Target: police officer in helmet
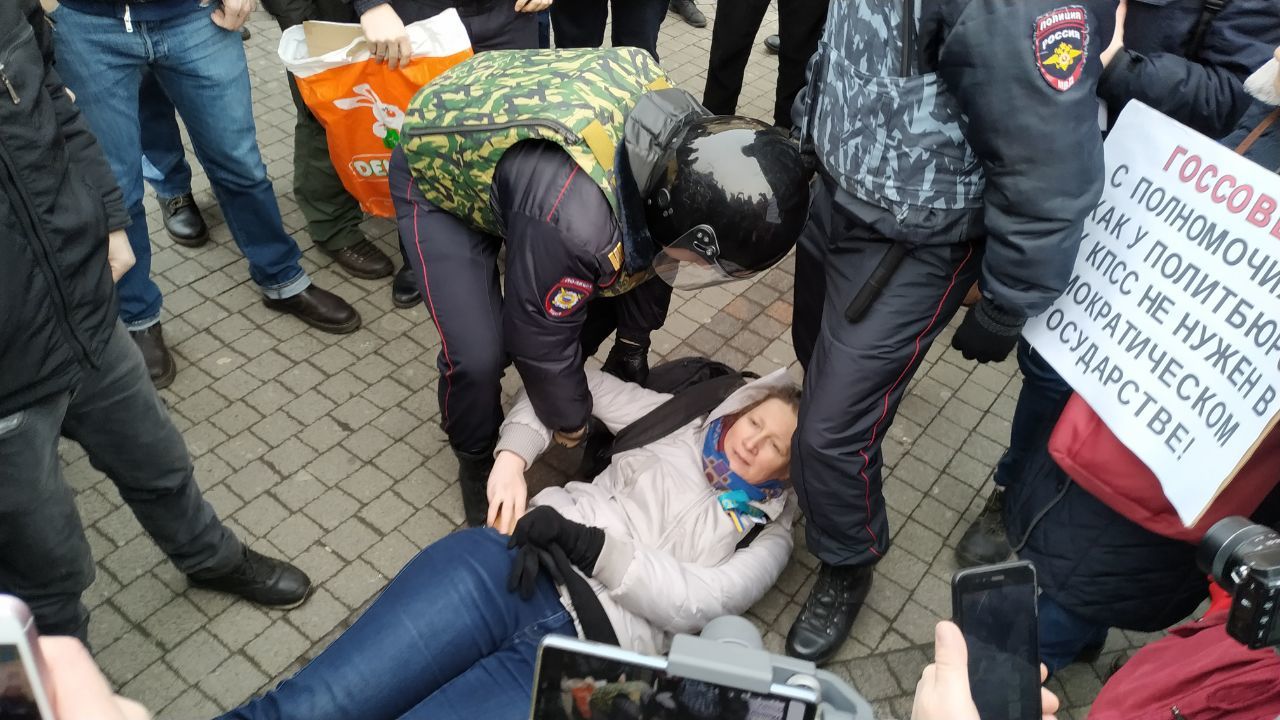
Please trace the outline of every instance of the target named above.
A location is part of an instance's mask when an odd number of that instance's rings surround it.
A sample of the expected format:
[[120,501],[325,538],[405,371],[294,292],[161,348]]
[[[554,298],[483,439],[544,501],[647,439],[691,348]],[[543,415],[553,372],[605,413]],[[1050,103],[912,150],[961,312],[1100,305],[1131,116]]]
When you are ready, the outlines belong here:
[[[489,52],[456,66],[420,91],[406,114],[401,147],[392,155],[390,181],[401,239],[426,306],[441,337],[439,396],[442,424],[460,464],[458,477],[468,524],[483,525],[488,507],[486,484],[502,419],[500,379],[508,363],[514,364],[540,420],[563,445],[574,446],[585,436],[592,409],[583,363],[611,333],[618,333],[604,369],[632,382],[645,380],[650,333],[664,323],[672,287],[695,288],[751,276],[777,262],[792,248],[805,219],[808,195],[805,169],[795,145],[780,132],[750,118],[712,116],[687,93],[672,88],[649,55],[632,47],[597,50]],[[505,276],[499,276],[498,255],[505,248]]]

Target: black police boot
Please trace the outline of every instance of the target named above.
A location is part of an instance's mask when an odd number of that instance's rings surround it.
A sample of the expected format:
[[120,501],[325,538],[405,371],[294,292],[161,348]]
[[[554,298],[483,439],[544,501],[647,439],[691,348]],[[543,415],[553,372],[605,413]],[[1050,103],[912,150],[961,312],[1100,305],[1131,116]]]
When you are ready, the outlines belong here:
[[410,265],[406,264],[395,274],[392,285],[392,301],[396,307],[405,309],[413,307],[421,302],[421,296]]
[[671,0],[669,6],[670,12],[679,15],[685,22],[694,27],[701,28],[706,26],[707,22],[706,17],[697,6],[694,0]]
[[776,55],[779,53],[781,44],[780,41],[780,36],[776,34],[768,35],[763,42],[765,49],[770,53]]
[[173,198],[159,198],[162,211],[163,223],[169,236],[180,245],[192,248],[200,247],[209,240],[208,228],[190,192]]
[[790,656],[822,664],[831,658],[847,638],[854,622],[864,603],[870,589],[874,572],[874,566],[837,567],[823,563],[819,570],[818,578],[798,617],[791,628],[786,641],[786,652]]
[[628,382],[644,385],[649,373],[648,356],[649,342],[642,343],[618,337],[603,365],[602,370]]
[[955,550],[955,556],[960,569],[1002,562],[1013,552],[1008,541],[1003,519],[1004,489],[997,487],[988,499],[983,509],[961,538]]
[[282,609],[288,609],[302,604],[310,594],[312,589],[311,580],[303,571],[287,562],[264,556],[246,547],[241,563],[230,572],[212,576],[196,574],[187,577],[193,586],[236,595],[255,603]]
[[467,453],[454,449],[459,464],[458,481],[463,501],[465,521],[468,527],[484,527],[488,514],[487,480],[494,464],[494,459],[492,451],[480,453]]

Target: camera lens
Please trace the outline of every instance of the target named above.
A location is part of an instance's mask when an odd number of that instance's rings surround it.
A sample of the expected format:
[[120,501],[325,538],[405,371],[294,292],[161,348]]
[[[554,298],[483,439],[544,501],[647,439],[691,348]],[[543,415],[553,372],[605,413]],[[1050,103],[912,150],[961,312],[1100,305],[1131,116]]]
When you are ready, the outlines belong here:
[[1236,556],[1236,551],[1249,541],[1275,533],[1271,529],[1252,523],[1245,518],[1237,516],[1225,518],[1212,526],[1201,541],[1197,549],[1197,564],[1201,570],[1211,575],[1217,583],[1229,592],[1234,592],[1236,583],[1231,573],[1240,563],[1240,558]]

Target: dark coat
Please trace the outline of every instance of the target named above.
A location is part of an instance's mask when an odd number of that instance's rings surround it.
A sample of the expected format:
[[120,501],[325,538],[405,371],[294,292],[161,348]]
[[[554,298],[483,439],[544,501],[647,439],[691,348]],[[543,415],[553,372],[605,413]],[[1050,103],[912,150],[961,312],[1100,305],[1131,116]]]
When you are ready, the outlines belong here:
[[1125,48],[1104,71],[1097,92],[1106,102],[1113,121],[1128,101],[1134,98],[1215,139],[1225,137],[1235,128],[1253,102],[1243,89],[1243,79],[1271,58],[1274,48],[1280,45],[1280,10],[1274,0],[1227,0],[1225,7],[1210,23],[1199,48],[1190,47],[1204,4],[1203,0],[1131,0],[1125,25]]
[[73,388],[88,368],[95,367],[117,320],[114,288],[106,260],[108,231],[125,227],[129,222],[120,190],[102,153],[54,68],[50,29],[37,0],[12,0],[0,4],[0,60],[4,83],[0,88],[0,251],[0,418],[53,394]]

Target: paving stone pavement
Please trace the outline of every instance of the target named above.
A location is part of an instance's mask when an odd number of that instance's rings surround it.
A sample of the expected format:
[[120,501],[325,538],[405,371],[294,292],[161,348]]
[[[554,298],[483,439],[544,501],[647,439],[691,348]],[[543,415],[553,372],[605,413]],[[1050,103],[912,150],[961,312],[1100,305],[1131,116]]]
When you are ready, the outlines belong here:
[[[188,443],[205,496],[235,531],[259,551],[295,560],[317,583],[316,595],[300,609],[280,613],[191,588],[147,537],[112,487],[74,444],[63,443],[62,455],[97,562],[97,580],[85,598],[92,609],[91,640],[104,671],[124,694],[140,699],[163,719],[209,718],[283,679],[335,638],[418,549],[456,529],[462,520],[460,497],[451,483],[456,467],[437,422],[434,360],[439,340],[424,309],[394,310],[388,282],[348,278],[311,244],[292,194],[293,106],[275,49],[280,31],[267,15],[257,12],[248,46],[260,146],[275,184],[286,226],[305,250],[303,264],[318,284],[352,301],[365,318],[361,331],[340,337],[321,334],[263,307],[198,165],[194,191],[212,227],[212,242],[197,250],[175,246],[163,233],[157,206],[150,200],[154,276],[165,294],[164,329],[178,361],[178,380],[162,394]],[[1013,362],[977,367],[949,349],[949,329],[929,352],[885,441],[885,491],[896,544],[879,568],[867,606],[832,666],[874,703],[880,718],[909,718],[913,688],[931,653],[933,624],[950,613],[949,586],[955,542],[984,503],[984,486],[1007,441],[1019,381]],[[752,282],[676,295],[668,324],[654,336],[654,354],[668,357],[701,354],[762,373],[784,365],[800,378],[789,335],[794,262],[790,258]],[[815,560],[804,551],[802,528],[798,528],[796,555],[776,585],[748,614],[777,653],[814,579]],[[693,29],[669,15],[659,49],[675,83],[701,95],[712,29]],[[1069,709],[1059,717],[1083,719],[1114,656],[1149,638],[1115,631],[1099,662],[1067,668],[1051,684]],[[741,113],[770,118],[776,62],[757,45],[748,66]],[[562,481],[575,458],[556,451],[529,473],[534,485]],[[366,231],[395,256],[394,226],[370,219]],[[759,38],[777,29],[771,9]],[[513,372],[504,381],[508,399],[518,383]]]

